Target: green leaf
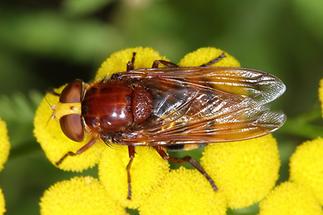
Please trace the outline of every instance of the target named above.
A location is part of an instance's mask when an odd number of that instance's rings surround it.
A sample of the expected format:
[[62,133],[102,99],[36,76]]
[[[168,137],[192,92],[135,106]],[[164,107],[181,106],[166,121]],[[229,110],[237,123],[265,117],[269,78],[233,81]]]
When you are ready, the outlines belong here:
[[252,205],[246,208],[236,209],[228,209],[227,214],[230,215],[253,215],[257,214],[257,213],[259,210],[258,204],[253,204],[255,205]]
[[15,124],[18,123],[32,123],[34,115],[35,110],[40,101],[42,97],[40,93],[35,91],[31,91],[27,96],[21,93],[17,93],[11,96],[5,95],[1,95],[0,98],[0,117],[2,118],[9,123]]
[[24,152],[31,151],[36,148],[33,146],[34,138],[32,134],[34,113],[42,97],[42,95],[38,92],[34,91],[27,94],[17,93],[10,96],[6,95],[0,95],[0,118],[4,119],[7,123],[9,132],[10,142],[12,146],[12,151],[15,151],[17,147],[24,147]]

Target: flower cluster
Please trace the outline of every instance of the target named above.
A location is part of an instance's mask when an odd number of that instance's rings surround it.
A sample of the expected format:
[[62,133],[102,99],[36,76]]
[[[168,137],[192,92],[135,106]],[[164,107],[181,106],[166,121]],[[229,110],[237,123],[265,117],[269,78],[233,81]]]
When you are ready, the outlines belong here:
[[[3,120],[0,119],[0,171],[4,168],[4,164],[7,160],[9,155],[10,147],[9,139],[6,124]],[[0,215],[4,214],[5,212],[5,201],[3,193],[1,189],[0,190]]]
[[[271,214],[265,211],[274,210],[278,211],[289,204],[288,199],[284,204],[284,197],[297,192],[303,193],[303,188],[289,181],[285,188],[277,188],[270,193],[277,181],[280,164],[277,142],[271,134],[261,137],[244,141],[214,144],[207,145],[200,160],[202,165],[214,180],[219,189],[216,193],[205,178],[195,169],[190,170],[184,168],[170,169],[168,162],[162,159],[155,150],[147,147],[136,147],[136,153],[131,170],[132,184],[132,200],[126,200],[128,188],[126,167],[129,160],[127,147],[113,144],[108,148],[104,143],[99,141],[92,147],[85,152],[77,156],[69,156],[58,168],[63,170],[79,172],[98,164],[98,179],[91,177],[76,177],[69,180],[56,183],[45,192],[40,203],[42,215],[87,214],[99,215],[104,214],[126,214],[125,207],[138,209],[140,214],[202,214],[225,215],[227,208],[244,208],[259,202],[266,197],[261,204],[261,214]],[[58,102],[58,96],[47,94],[38,108],[34,120],[34,133],[47,157],[54,165],[67,151],[76,151],[89,141],[89,136],[82,142],[73,142],[64,135],[60,129],[59,122],[50,119],[52,111],[47,104],[53,105]],[[167,59],[151,48],[138,47],[115,52],[102,65],[96,74],[94,82],[109,77],[114,73],[125,71],[127,62],[131,60],[133,52],[136,52],[135,68],[150,68],[154,60]],[[182,66],[197,66],[205,63],[221,55],[224,51],[214,48],[201,48],[185,56],[178,64]],[[311,170],[303,175],[299,170],[292,171],[292,181],[300,181],[311,184],[310,189],[317,193],[317,197],[323,193],[321,189],[322,181],[308,179],[308,175],[318,177],[320,173],[320,160],[318,158],[316,163],[311,165]],[[296,169],[300,169],[304,163],[308,164],[309,160],[301,160],[296,154],[316,153],[314,148],[301,150],[295,154],[292,162]],[[226,52],[226,57],[216,63],[216,66],[229,66],[240,67],[239,62]],[[318,211],[314,196],[306,196],[306,207]],[[297,205],[298,199],[296,195],[294,201]],[[62,87],[57,89],[58,93]]]
[[[290,176],[289,181],[283,183],[275,188],[260,204],[260,215],[282,214],[283,215],[305,215],[309,214],[314,215],[319,215],[323,213],[321,206],[323,205],[323,138],[317,138],[311,141],[307,141],[297,147],[296,151],[293,154],[290,159]],[[320,82],[319,92],[319,96],[322,106],[322,114],[323,112],[323,78]]]

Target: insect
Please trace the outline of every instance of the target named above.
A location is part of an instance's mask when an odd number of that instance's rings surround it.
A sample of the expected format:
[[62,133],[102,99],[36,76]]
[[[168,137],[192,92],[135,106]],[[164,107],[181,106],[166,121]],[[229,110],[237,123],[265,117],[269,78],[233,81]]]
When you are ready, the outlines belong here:
[[126,66],[126,72],[117,73],[98,82],[87,84],[80,80],[76,80],[68,84],[59,95],[59,103],[55,106],[53,114],[58,116],[62,132],[73,141],[81,142],[84,138],[84,133],[89,133],[91,138],[85,145],[75,152],[70,151],[63,155],[55,164],[60,165],[67,157],[81,154],[94,144],[100,139],[109,144],[113,143],[127,145],[129,154],[129,161],[126,168],[128,184],[128,199],[132,198],[130,169],[135,156],[135,146],[148,146],[154,148],[162,158],[171,162],[180,163],[187,162],[204,175],[214,190],[218,190],[216,184],[198,161],[189,156],[177,158],[168,155],[167,150],[178,150],[190,146],[203,145],[212,143],[243,140],[258,137],[274,131],[283,125],[285,118],[284,114],[270,111],[265,105],[275,99],[285,92],[285,86],[281,80],[267,73],[251,69],[232,67],[221,67],[211,66],[225,57],[224,53],[203,65],[195,67],[181,67],[171,62],[160,60],[155,60],[151,68],[134,69],[136,53],[133,53],[132,59]]

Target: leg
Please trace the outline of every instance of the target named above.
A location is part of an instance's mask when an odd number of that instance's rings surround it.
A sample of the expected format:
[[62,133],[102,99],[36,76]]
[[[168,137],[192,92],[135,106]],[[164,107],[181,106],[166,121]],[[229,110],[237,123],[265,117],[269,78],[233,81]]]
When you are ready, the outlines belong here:
[[167,67],[179,67],[178,65],[169,61],[161,60],[155,60],[153,63],[152,68],[159,68],[160,63],[161,64],[166,66]]
[[131,167],[135,154],[135,147],[133,146],[128,146],[128,151],[130,160],[129,161],[126,168],[127,172],[128,189],[127,199],[131,200],[132,192],[131,182],[131,178],[130,171]]
[[218,62],[225,57],[226,57],[224,52],[222,52],[222,54],[217,57],[206,63],[201,65],[201,67],[205,67],[210,66]]
[[202,174],[207,179],[214,191],[218,191],[216,190],[218,189],[213,180],[199,163],[198,161],[193,158],[189,156],[186,156],[182,158],[178,158],[170,157],[169,156],[164,150],[162,147],[158,146],[157,146],[155,147],[154,147],[162,158],[171,162],[176,163],[182,163],[187,162],[189,163]]
[[133,52],[131,62],[130,60],[127,64],[127,71],[133,70],[134,69],[134,65],[136,54],[136,52]]
[[96,141],[95,137],[94,139],[93,137],[89,142],[84,145],[79,149],[75,152],[70,151],[63,155],[56,163],[57,166],[59,166],[65,159],[66,158],[69,156],[75,156],[80,154],[84,152],[92,146]]

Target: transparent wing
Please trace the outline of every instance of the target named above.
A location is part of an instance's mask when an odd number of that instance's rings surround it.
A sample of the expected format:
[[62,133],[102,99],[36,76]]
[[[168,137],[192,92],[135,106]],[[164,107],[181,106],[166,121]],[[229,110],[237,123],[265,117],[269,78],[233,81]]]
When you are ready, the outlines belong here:
[[[235,68],[221,70],[216,68],[184,68],[180,67],[175,69],[154,69],[138,70],[124,74],[121,78],[136,80],[140,81],[152,94],[154,99],[153,103],[154,110],[151,116],[147,121],[128,132],[124,132],[115,139],[122,144],[133,145],[165,145],[199,143],[207,143],[242,140],[260,136],[272,132],[280,127],[284,123],[285,118],[284,114],[271,112],[264,104],[273,99],[279,96],[282,92],[276,89],[282,88],[281,83],[272,76],[264,73],[259,74],[255,71],[252,71],[253,76],[248,75],[246,80],[245,76],[248,71]],[[268,88],[275,89],[277,93],[269,93]],[[230,74],[229,79],[222,73],[226,73]],[[265,85],[263,80],[268,80]],[[222,74],[217,76],[215,73]]]
[[258,102],[263,104],[271,102],[284,93],[286,88],[282,81],[276,77],[268,73],[251,69],[234,67],[180,67],[176,68],[163,68],[141,69],[122,74],[122,76],[134,78],[155,79],[155,78],[162,79],[164,82],[177,80],[178,84],[193,86],[200,88],[216,89],[233,94],[244,95],[249,97]]

